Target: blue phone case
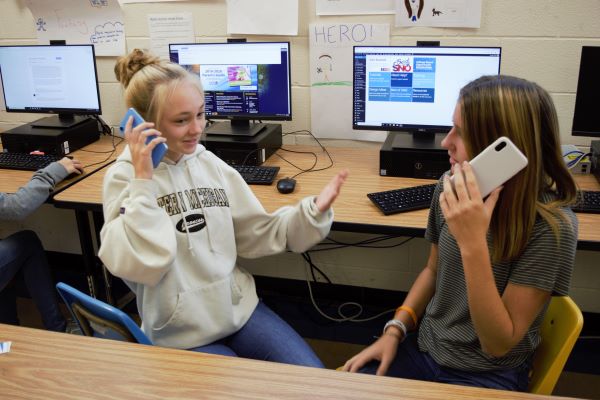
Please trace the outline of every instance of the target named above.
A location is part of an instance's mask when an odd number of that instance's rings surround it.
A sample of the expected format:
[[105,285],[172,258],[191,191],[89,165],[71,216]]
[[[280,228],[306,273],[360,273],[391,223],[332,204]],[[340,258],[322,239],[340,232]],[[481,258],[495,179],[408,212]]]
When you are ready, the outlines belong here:
[[[130,116],[134,117],[133,118],[133,123],[132,128],[133,128],[142,123],[145,122],[144,120],[138,113],[134,108],[129,108],[127,112],[121,122],[119,128],[122,134],[124,134],[126,124]],[[168,146],[164,143],[160,143],[153,149],[152,156],[152,160],[154,168],[156,168],[166,153]],[[150,141],[156,137],[156,135],[152,135],[147,138],[146,143],[150,142]]]

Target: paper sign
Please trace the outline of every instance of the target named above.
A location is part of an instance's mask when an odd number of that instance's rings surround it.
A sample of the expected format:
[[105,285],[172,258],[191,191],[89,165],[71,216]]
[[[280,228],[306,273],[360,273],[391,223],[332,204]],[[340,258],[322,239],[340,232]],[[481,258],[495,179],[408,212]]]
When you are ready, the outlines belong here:
[[110,56],[121,55],[125,53],[125,37],[122,13],[119,4],[116,0],[24,0],[34,17],[33,21],[38,38],[39,44],[49,44],[50,40],[65,40],[67,44],[94,44],[96,56]]
[[285,35],[290,36],[298,34],[298,0],[227,0],[227,30],[228,34],[248,34]]
[[481,0],[396,0],[396,11],[395,26],[401,26],[406,27],[413,26],[446,27],[479,28],[481,20]]
[[194,32],[192,15],[189,11],[185,13],[163,14],[149,14],[148,19],[151,47],[152,52],[156,55],[167,60],[169,59],[169,50],[168,45],[171,43],[194,43]]
[[316,15],[358,15],[381,14],[395,14],[395,4],[394,0],[321,0],[316,0]]

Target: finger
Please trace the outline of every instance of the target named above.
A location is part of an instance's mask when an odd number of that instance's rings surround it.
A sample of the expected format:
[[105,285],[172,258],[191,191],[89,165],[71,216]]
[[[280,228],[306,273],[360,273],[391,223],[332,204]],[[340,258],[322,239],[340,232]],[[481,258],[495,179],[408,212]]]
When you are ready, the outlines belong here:
[[454,185],[454,189],[456,193],[456,196],[459,202],[465,201],[469,200],[469,193],[466,186],[464,171],[460,164],[455,164],[453,179]]
[[[440,203],[444,203],[448,207],[453,207],[457,201],[456,194],[454,190],[453,185],[449,176],[445,175],[443,179],[443,192],[440,196]],[[441,198],[443,194],[443,199]]]
[[387,372],[391,363],[391,358],[388,357],[384,355],[380,363],[378,369],[377,367],[376,375],[381,376],[385,375]]
[[462,168],[463,170],[467,188],[470,199],[481,199],[481,195],[474,171],[469,162],[465,161]]
[[485,209],[488,211],[488,216],[492,212],[496,205],[499,198],[499,196],[504,186],[500,186],[492,191],[485,201],[484,204]]

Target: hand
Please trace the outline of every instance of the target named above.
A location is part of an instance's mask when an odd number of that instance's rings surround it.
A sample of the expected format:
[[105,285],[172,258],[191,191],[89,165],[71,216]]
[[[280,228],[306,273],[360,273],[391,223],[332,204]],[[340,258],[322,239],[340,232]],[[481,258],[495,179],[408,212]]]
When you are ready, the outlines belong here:
[[[160,131],[154,129],[154,123],[149,122],[145,122],[132,129],[133,117],[129,117],[125,127],[125,137],[129,146],[132,158],[132,162],[135,172],[135,177],[139,179],[152,179],[154,169],[151,156],[154,148],[160,143],[166,142]],[[157,136],[146,145],[147,137],[155,135]]]
[[348,170],[345,169],[341,171],[334,177],[331,180],[323,189],[317,198],[316,197],[315,203],[320,212],[323,212],[329,209],[331,205],[337,197],[339,195],[341,187],[346,180],[348,176]]
[[469,244],[479,245],[486,237],[492,215],[502,187],[494,189],[484,202],[481,196],[477,182],[471,166],[467,161],[461,165],[455,164],[453,168],[453,177],[454,189],[448,175],[444,176],[444,190],[439,199],[442,212],[448,224],[449,229],[460,247]]
[[385,375],[387,372],[391,363],[397,354],[397,350],[401,337],[391,332],[389,332],[396,328],[390,327],[377,341],[346,362],[342,368],[343,371],[352,372],[356,372],[372,360],[379,360],[380,364],[376,372],[376,375]]
[[72,174],[74,173],[79,175],[79,174],[83,173],[83,167],[80,161],[75,159],[71,159],[68,157],[63,157],[62,159],[57,162],[62,165],[68,173],[68,175]]

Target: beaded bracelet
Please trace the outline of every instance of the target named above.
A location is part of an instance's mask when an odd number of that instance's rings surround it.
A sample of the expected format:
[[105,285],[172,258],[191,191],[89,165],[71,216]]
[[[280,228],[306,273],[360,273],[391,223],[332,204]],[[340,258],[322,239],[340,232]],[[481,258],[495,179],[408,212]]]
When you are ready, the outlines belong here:
[[407,333],[407,329],[405,325],[402,321],[395,319],[393,319],[388,321],[385,325],[383,329],[383,335],[390,326],[394,326],[400,329],[403,335],[400,342],[403,342],[406,337]]

